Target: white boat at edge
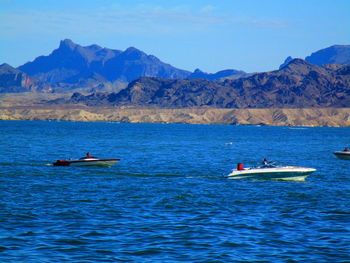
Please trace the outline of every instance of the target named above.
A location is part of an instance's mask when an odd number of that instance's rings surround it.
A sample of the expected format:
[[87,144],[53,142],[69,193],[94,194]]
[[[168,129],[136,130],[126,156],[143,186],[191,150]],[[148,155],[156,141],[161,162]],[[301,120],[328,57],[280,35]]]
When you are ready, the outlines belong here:
[[350,160],[350,151],[336,151],[332,153],[339,159],[346,160]]
[[228,176],[228,178],[233,179],[243,179],[247,178],[267,180],[283,180],[300,181],[304,181],[307,176],[316,171],[316,169],[312,168],[293,166],[282,166],[278,167],[267,167],[247,168],[243,168],[243,170],[233,170]]

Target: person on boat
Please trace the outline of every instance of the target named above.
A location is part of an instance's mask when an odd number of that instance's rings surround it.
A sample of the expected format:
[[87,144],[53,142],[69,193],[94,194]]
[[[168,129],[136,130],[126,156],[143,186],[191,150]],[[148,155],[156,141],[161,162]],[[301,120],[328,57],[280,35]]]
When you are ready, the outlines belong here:
[[270,161],[267,160],[267,158],[264,158],[262,164],[264,166],[261,166],[265,168],[268,167],[274,167],[274,164]]
[[345,152],[349,152],[350,151],[348,147],[346,147],[342,150]]
[[244,170],[243,166],[245,165],[242,163],[238,163],[237,166],[237,170],[240,170],[238,171]]
[[264,158],[262,164],[266,167],[268,165],[268,161],[267,158]]

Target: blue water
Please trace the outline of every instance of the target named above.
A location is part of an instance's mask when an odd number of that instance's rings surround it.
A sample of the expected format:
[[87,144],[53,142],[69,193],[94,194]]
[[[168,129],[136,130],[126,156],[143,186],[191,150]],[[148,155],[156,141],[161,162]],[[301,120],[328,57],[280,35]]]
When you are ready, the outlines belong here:
[[[350,128],[320,128],[290,129],[286,127],[267,127],[216,125],[150,124],[15,121],[0,121],[0,262],[350,262],[350,161],[337,160],[331,152],[350,144]],[[230,180],[225,177],[238,162],[244,162],[246,166],[260,162],[264,157],[284,163],[317,168],[317,172],[309,176],[305,182],[259,181],[253,180]],[[102,158],[122,158],[121,162],[111,168],[77,167],[56,167],[47,165],[58,159],[79,158],[87,152]]]

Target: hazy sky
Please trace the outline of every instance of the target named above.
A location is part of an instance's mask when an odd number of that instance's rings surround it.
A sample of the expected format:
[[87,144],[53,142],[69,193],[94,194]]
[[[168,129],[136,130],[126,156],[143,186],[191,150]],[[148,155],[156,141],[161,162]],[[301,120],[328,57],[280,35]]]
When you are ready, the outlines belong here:
[[275,70],[288,56],[304,58],[315,51],[336,44],[350,44],[350,0],[344,0],[164,0],[25,0],[0,0],[0,64],[7,63],[16,67],[41,55],[47,55],[58,46],[60,40],[68,38],[81,45],[97,44],[104,47],[121,50],[133,46],[145,52],[156,56],[163,61],[179,68],[192,71],[197,68],[207,72],[214,72],[230,68],[243,70],[249,72]]

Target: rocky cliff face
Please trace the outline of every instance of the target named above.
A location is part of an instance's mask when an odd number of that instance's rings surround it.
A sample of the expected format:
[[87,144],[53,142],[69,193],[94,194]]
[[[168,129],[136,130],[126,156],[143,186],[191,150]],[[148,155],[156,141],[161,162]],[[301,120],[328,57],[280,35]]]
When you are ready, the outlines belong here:
[[53,89],[47,84],[39,81],[34,78],[29,77],[28,75],[14,68],[7,64],[2,64],[0,67],[0,93],[11,93],[35,91],[49,92]]
[[71,98],[70,103],[82,103],[88,105],[115,105],[120,106],[124,105],[143,107],[153,106],[169,108],[201,107],[205,106],[221,108],[294,108],[317,107],[350,107],[350,66],[334,66],[320,67],[306,62],[300,59],[295,59],[286,66],[280,70],[255,74],[251,76],[234,80],[226,80],[221,83],[198,79],[190,80],[173,80],[157,78],[142,78],[130,83],[128,87],[118,93],[93,94],[88,96],[80,96],[76,95]]

